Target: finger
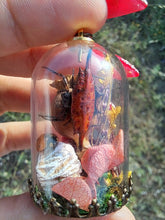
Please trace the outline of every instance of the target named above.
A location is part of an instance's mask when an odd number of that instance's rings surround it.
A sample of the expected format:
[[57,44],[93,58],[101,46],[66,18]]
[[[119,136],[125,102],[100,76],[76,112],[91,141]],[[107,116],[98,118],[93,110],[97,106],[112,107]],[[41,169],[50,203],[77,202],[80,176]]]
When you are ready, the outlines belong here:
[[53,47],[53,45],[48,45],[50,46],[44,46],[32,48],[4,57],[0,57],[0,73],[4,75],[22,77],[31,77],[33,70],[35,66],[44,53],[46,53],[49,49]]
[[19,112],[29,112],[30,110],[30,96],[31,84],[31,80],[30,78],[26,78],[12,77],[4,76],[0,75],[0,114],[2,114],[6,111]]
[[109,219],[107,215],[107,218],[103,220],[135,220],[135,218],[129,209],[125,206],[123,207],[119,210],[120,211],[115,212],[110,215],[110,217]]
[[[23,150],[25,149],[29,149],[31,145],[31,122],[29,121],[25,121],[21,122],[12,122],[0,123],[0,157],[5,155],[13,151]],[[47,132],[48,132],[48,127],[52,129],[51,130],[54,134],[60,138],[60,136],[55,130],[51,122],[52,121],[38,121],[35,125],[36,130],[35,134],[38,138],[39,137]],[[31,146],[34,147],[35,149],[35,146]]]
[[83,28],[87,32],[93,33],[99,30],[105,22],[107,14],[107,9],[106,2],[102,0],[90,0],[86,1],[78,0],[74,1],[66,0],[41,0],[26,0],[22,1],[14,0],[0,0],[0,28],[1,32],[0,39],[0,56],[4,56],[29,48],[36,46],[46,45],[58,42],[64,41],[73,37],[78,30]]
[[[4,76],[0,75],[0,85],[4,85],[0,87],[0,114],[2,114],[6,111],[17,112],[23,112],[25,113],[30,112],[30,104],[31,84],[31,79],[29,78],[14,77]],[[43,80],[38,80],[36,84],[35,85],[34,91],[36,95],[35,96],[33,103],[38,102],[35,104],[40,106],[40,112],[44,111],[47,106],[43,100],[44,100],[48,99],[46,91],[48,92],[50,100],[50,105],[52,101],[53,102],[54,98],[57,94],[57,90],[52,87],[51,86],[47,87],[51,81],[46,79],[41,79]]]
[[31,123],[27,121],[28,122],[11,122],[1,123],[0,126],[0,156],[2,156],[11,152],[12,151],[14,151],[26,149],[30,148],[30,142],[31,134],[30,136],[31,130]]
[[[34,220],[38,219],[43,220],[52,220],[52,215],[43,215],[41,209],[36,206],[32,201],[28,193],[27,193],[20,195],[6,198],[2,198],[0,201],[0,219],[7,220],[28,220],[26,219]],[[93,220],[135,220],[135,219],[131,212],[125,207],[122,208],[116,212],[103,217],[95,217],[91,219]],[[59,217],[55,217],[56,220],[65,220],[66,218]],[[70,220],[77,220],[77,218],[70,218]]]

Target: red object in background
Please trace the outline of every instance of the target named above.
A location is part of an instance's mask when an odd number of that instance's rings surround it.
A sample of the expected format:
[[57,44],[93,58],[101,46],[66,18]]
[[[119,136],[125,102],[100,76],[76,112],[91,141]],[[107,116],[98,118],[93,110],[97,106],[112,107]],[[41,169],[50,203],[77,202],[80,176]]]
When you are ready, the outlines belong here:
[[148,4],[146,0],[106,0],[108,8],[108,12],[107,19],[117,17],[128,14],[143,10],[148,6]]
[[125,71],[128,78],[133,77],[138,77],[139,75],[139,71],[135,68],[136,67],[128,62],[128,61],[121,57],[117,55],[115,56],[119,59],[123,66]]

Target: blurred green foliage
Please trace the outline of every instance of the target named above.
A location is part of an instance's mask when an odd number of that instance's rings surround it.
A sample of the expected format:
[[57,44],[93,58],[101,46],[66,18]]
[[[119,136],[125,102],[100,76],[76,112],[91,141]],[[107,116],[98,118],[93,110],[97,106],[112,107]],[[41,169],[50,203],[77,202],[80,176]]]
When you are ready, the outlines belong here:
[[[134,187],[134,191],[128,206],[136,216],[136,220],[161,220],[165,219],[165,146],[165,4],[164,0],[150,0],[148,8],[144,11],[121,17],[109,20],[100,32],[96,33],[94,39],[108,50],[116,51],[114,52],[123,57],[136,66],[140,73],[140,78],[129,79],[130,87],[130,108],[129,112],[130,118],[130,167],[133,171]],[[0,183],[1,191],[0,196],[7,196],[17,194],[26,190],[26,180],[30,174],[30,155],[29,151],[21,152],[16,153],[14,152],[9,155],[5,156],[0,159]],[[0,121],[7,121],[28,120],[29,115],[14,113],[7,113],[0,117]]]
[[[0,197],[16,195],[21,193],[27,191],[27,178],[29,178],[31,174],[31,167],[30,150],[24,150],[26,151],[13,152],[0,158],[0,189],[1,187],[0,193]],[[30,120],[30,118],[29,114],[17,113],[6,112],[4,115],[0,116],[0,120],[2,123],[6,121],[26,121]]]

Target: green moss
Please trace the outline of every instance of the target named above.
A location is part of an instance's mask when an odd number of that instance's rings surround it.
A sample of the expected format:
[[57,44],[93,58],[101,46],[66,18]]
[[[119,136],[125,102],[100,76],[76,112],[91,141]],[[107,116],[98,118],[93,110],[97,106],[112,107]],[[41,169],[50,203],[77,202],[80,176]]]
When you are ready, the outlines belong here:
[[[99,178],[98,183],[96,186],[97,194],[97,200],[100,205],[100,212],[103,213],[107,211],[108,206],[108,202],[113,194],[117,202],[116,203],[116,208],[120,208],[122,205],[122,199],[120,198],[120,194],[121,186],[117,183],[121,180],[120,179],[119,177],[113,177],[113,176],[111,172],[107,172],[106,174],[105,172],[101,178]],[[109,184],[108,186],[107,184],[108,182]],[[105,180],[107,180],[107,183],[106,182]]]
[[79,210],[79,214],[82,215],[87,215],[89,213],[87,211],[80,209]]

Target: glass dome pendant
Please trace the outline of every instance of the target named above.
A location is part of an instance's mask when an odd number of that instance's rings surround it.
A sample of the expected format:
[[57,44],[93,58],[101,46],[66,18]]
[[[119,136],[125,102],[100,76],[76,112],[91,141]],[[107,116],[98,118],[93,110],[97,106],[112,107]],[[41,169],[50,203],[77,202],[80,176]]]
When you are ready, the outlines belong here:
[[65,217],[77,217],[81,218],[105,215],[119,209],[126,204],[132,191],[132,181],[131,172],[128,167],[128,80],[127,69],[131,69],[136,76],[139,72],[123,59],[106,50],[80,30],[77,35],[73,40],[59,44],[53,48],[41,58],[35,69],[32,77],[31,108],[32,132],[32,180],[29,180],[29,187],[31,195],[34,201],[42,208],[43,212]]

